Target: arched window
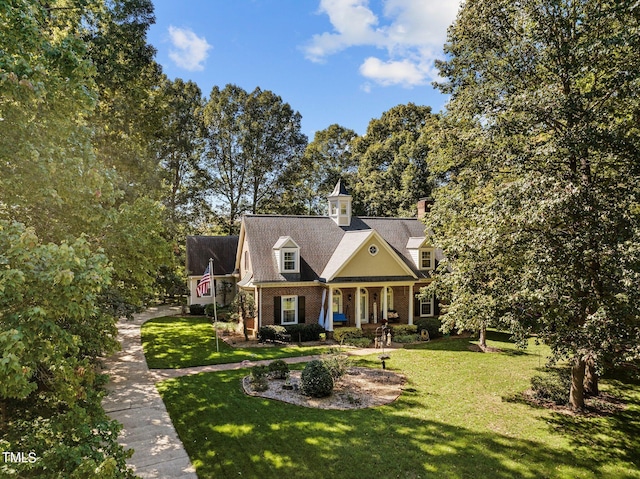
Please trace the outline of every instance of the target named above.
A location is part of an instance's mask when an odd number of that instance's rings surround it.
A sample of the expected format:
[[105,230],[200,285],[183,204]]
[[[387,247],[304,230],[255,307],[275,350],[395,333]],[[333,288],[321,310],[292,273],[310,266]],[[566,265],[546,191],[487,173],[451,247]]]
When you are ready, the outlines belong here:
[[387,309],[390,310],[394,310],[394,299],[393,288],[389,287],[387,289]]

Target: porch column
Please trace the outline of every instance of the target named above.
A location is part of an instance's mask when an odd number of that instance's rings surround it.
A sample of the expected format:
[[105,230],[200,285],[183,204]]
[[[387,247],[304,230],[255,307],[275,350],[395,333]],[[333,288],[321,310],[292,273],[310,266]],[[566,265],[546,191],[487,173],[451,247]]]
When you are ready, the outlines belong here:
[[358,287],[356,287],[355,302],[355,327],[361,329],[361,294],[361,289],[358,285]]
[[388,321],[388,293],[387,288],[389,288],[385,285],[384,284],[382,291],[383,298],[382,303],[383,304],[382,311],[382,318]]
[[328,315],[328,320],[326,326],[326,330],[328,331],[332,331],[334,330],[333,323],[333,287],[329,285],[328,302],[328,306],[327,304],[329,314]]
[[411,325],[413,324],[414,316],[414,303],[413,288],[413,284],[409,285],[409,292],[408,319],[408,324]]

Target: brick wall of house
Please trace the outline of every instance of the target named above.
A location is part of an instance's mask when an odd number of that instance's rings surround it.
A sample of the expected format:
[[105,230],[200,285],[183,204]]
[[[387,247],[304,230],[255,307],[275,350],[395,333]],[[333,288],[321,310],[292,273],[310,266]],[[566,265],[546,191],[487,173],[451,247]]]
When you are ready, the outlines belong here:
[[409,286],[402,286],[394,288],[394,309],[398,312],[399,316],[399,324],[408,324],[409,292]]
[[296,287],[266,288],[262,288],[262,307],[261,311],[262,317],[261,325],[274,325],[274,298],[277,296],[284,296],[293,295],[305,297],[305,324],[317,324],[320,312],[323,288],[318,286]]

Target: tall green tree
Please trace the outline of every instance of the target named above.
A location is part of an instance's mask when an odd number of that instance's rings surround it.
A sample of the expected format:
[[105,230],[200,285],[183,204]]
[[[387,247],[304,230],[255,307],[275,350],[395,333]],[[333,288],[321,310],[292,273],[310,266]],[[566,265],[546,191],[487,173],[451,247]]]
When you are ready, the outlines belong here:
[[418,199],[429,195],[431,187],[426,159],[430,146],[431,132],[436,121],[430,107],[410,103],[406,105],[399,105],[383,113],[381,118],[371,120],[365,135],[354,139],[352,146],[354,159],[358,165],[358,179],[355,192],[359,205],[353,204],[361,213],[374,216],[412,216],[416,214],[416,204]]
[[228,85],[223,89],[214,86],[204,110],[205,136],[205,162],[212,177],[211,192],[218,209],[225,217],[225,229],[230,233],[237,231],[239,216],[245,212],[259,213],[270,212],[282,206],[278,203],[298,175],[297,168],[306,144],[306,138],[300,131],[300,114],[296,112],[278,96],[269,91],[262,91],[259,87],[250,93],[235,85]]
[[316,132],[313,140],[306,147],[302,163],[302,177],[300,186],[304,194],[304,213],[321,215],[326,213],[326,198],[332,191],[339,179],[346,183],[348,189],[351,190],[356,181],[357,165],[353,157],[351,145],[357,136],[356,132],[337,124],[334,124],[323,130]]
[[[451,96],[433,168],[442,183],[429,219],[436,244],[443,246],[454,273],[447,282],[450,295],[447,315],[452,325],[474,314],[474,305],[479,305],[482,320],[500,321],[521,335],[534,330],[550,345],[555,359],[569,358],[572,365],[571,406],[584,407],[585,373],[587,390],[597,391],[597,368],[634,350],[640,337],[640,255],[639,246],[640,139],[638,125],[640,74],[640,9],[635,1],[607,1],[531,0],[519,2],[475,0],[465,3],[450,31],[445,49],[448,59],[438,65],[447,81],[439,87]],[[481,269],[468,280],[461,272]]]
[[179,78],[173,81],[165,79],[162,88],[161,100],[157,101],[163,109],[161,127],[158,133],[157,148],[163,176],[163,197],[171,229],[176,231],[183,225],[188,224],[195,214],[194,209],[204,207],[206,203],[204,197],[209,177],[202,164],[204,147],[202,113],[204,102],[199,87],[191,81],[185,82]]
[[284,192],[293,185],[298,172],[301,159],[307,144],[307,138],[301,131],[301,115],[293,110],[289,104],[283,101],[281,97],[268,90],[263,90],[258,87],[248,95],[245,109],[244,128],[246,133],[242,142],[243,151],[249,158],[248,194],[251,213],[266,213],[273,212],[273,205],[277,205],[277,209],[282,211],[282,205],[278,203]]
[[152,0],[115,0],[106,2],[88,21],[83,36],[87,46],[89,57],[95,68],[95,81],[98,93],[98,100],[91,121],[94,131],[93,143],[96,154],[102,163],[115,169],[119,174],[118,188],[125,193],[127,200],[141,195],[150,196],[157,200],[161,198],[161,178],[154,138],[161,127],[162,96],[157,94],[162,81],[161,68],[154,60],[155,48],[148,44],[146,34],[155,21]]
[[[45,240],[61,240],[71,231],[78,233],[84,227],[97,225],[100,221],[95,205],[106,205],[115,200],[110,175],[92,153],[91,128],[86,119],[92,110],[96,99],[95,85],[92,78],[94,69],[87,57],[86,45],[81,40],[81,5],[65,4],[65,10],[58,10],[58,2],[50,2],[48,8],[41,3],[15,0],[3,3],[0,21],[0,122],[3,133],[0,137],[0,217],[18,219],[34,227]],[[97,8],[97,2],[82,3]]]
[[205,164],[212,177],[209,194],[214,197],[214,205],[224,216],[226,234],[233,234],[237,229],[236,223],[240,217],[248,208],[246,193],[250,165],[248,156],[244,154],[242,145],[244,108],[248,95],[243,89],[234,85],[228,85],[222,90],[217,86],[213,88],[204,110],[205,138],[206,143],[205,158]]

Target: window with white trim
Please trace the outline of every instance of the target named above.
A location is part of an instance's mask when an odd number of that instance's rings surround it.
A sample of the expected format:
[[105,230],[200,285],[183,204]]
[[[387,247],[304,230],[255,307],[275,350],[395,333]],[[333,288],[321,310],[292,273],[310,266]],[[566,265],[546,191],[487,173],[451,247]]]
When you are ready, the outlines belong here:
[[212,293],[211,284],[210,282],[209,285],[205,293],[199,296],[198,296],[197,291],[198,284],[200,281],[202,277],[201,277],[194,280],[195,284],[193,291],[194,291],[196,296],[198,297],[212,297]]
[[420,249],[419,254],[420,254],[419,258],[420,270],[430,270],[434,269],[434,251],[433,247],[428,249]]
[[297,324],[298,320],[297,313],[297,296],[281,296],[281,324],[285,325],[288,324]]
[[298,272],[297,261],[298,251],[294,249],[283,249],[282,252],[282,272]]
[[420,299],[420,317],[430,317],[434,316],[434,296],[432,296],[428,299]]

